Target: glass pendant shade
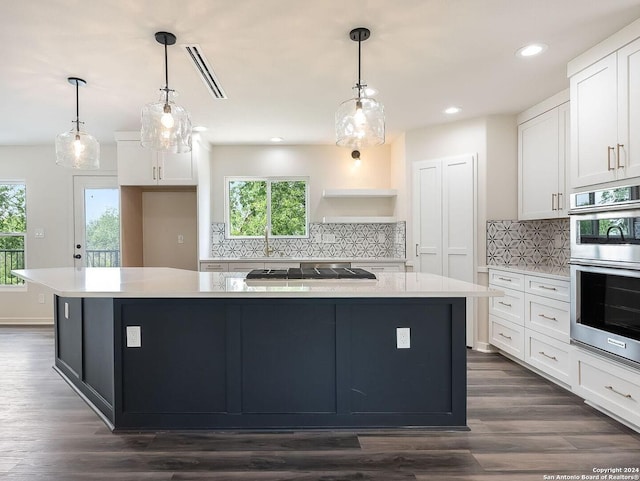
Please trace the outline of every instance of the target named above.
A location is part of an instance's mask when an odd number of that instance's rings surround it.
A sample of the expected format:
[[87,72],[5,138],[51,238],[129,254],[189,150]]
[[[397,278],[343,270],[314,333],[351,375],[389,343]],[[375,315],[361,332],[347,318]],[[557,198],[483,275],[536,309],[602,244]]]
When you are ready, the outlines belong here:
[[372,98],[362,97],[355,97],[344,102],[339,106],[335,116],[336,142],[337,146],[347,147],[353,149],[359,149],[383,144],[385,141],[385,131],[384,108],[379,102]]
[[76,87],[76,120],[72,121],[76,126],[69,131],[58,134],[55,141],[56,159],[56,164],[65,167],[90,170],[99,168],[100,148],[99,144],[96,138],[80,129],[80,125],[84,123],[79,120],[79,87],[86,85],[86,81],[80,78],[74,77],[68,77],[68,82]]
[[188,112],[173,101],[176,92],[168,87],[168,67],[167,46],[175,44],[177,39],[174,34],[167,32],[156,32],[155,37],[156,41],[164,46],[165,74],[165,86],[160,89],[161,93],[160,99],[156,102],[147,104],[143,107],[141,115],[141,143],[143,147],[159,151],[174,153],[186,153],[192,151],[192,125]]
[[64,167],[68,167],[78,169],[99,169],[100,146],[97,140],[91,135],[85,132],[72,129],[71,130],[60,134],[56,137],[55,145],[56,151],[56,164]]
[[142,123],[141,134],[141,143],[144,147],[159,151],[178,153],[190,152],[192,148],[192,125],[188,112],[170,99],[166,103],[166,95],[163,91],[158,102],[146,104],[143,108],[141,118]]
[[371,31],[364,27],[359,27],[352,30],[348,35],[351,40],[358,42],[358,80],[354,88],[357,96],[340,104],[335,116],[336,145],[346,147],[357,150],[363,148],[379,145],[385,143],[385,129],[384,106],[374,99],[366,96],[366,86],[361,79],[361,43],[370,37]]

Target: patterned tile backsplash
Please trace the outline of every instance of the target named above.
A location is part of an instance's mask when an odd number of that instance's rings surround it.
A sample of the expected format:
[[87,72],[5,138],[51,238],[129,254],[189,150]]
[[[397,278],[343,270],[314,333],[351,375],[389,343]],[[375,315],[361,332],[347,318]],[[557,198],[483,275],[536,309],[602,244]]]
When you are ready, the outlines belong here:
[[[355,223],[309,223],[309,238],[279,239],[269,239],[270,248],[274,249],[273,257],[354,258],[406,258],[406,223],[402,221],[395,223],[377,223],[373,224]],[[211,257],[234,257],[249,258],[264,257],[264,238],[244,239],[229,239],[225,237],[225,223],[211,223]]]
[[526,266],[541,266],[566,267],[570,257],[569,224],[569,219],[555,219],[551,220],[522,221],[504,220],[487,221],[487,265]]

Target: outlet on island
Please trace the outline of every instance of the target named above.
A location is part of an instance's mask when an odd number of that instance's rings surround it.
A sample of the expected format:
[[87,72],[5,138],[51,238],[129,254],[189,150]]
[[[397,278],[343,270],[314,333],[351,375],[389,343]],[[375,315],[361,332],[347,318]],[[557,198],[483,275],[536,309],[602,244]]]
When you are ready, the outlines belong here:
[[396,333],[397,349],[410,349],[410,328],[397,328]]

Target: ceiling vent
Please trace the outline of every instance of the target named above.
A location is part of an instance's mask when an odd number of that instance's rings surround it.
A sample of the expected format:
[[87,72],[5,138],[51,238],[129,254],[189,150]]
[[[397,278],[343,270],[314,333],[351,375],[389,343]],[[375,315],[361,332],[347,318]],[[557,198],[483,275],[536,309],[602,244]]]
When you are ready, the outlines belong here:
[[217,99],[226,99],[228,98],[218,79],[202,51],[201,47],[197,44],[183,44],[182,46],[196,69],[200,77],[212,96]]

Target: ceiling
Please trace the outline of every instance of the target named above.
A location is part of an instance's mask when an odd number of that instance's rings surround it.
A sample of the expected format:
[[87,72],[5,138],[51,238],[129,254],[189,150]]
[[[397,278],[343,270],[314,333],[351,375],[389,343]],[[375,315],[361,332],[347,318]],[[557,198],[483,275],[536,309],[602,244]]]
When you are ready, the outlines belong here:
[[[169,48],[169,86],[180,92],[176,101],[191,113],[193,124],[207,127],[206,137],[213,143],[267,144],[272,136],[280,136],[289,144],[328,144],[335,143],[334,114],[339,103],[352,96],[351,88],[357,79],[357,44],[347,37],[351,28],[364,25],[372,30],[371,38],[362,44],[362,78],[380,91],[375,97],[385,106],[388,142],[409,129],[485,115],[519,112],[567,87],[566,62],[640,16],[640,0],[147,0],[109,0],[91,1],[65,0],[0,0],[0,89],[4,115],[0,116],[0,145],[52,144],[56,134],[71,128],[75,113],[75,88],[65,80],[69,75],[84,78],[89,84],[80,90],[80,116],[87,130],[104,143],[114,143],[114,131],[138,130],[141,105],[155,100],[164,81],[163,47],[154,40],[154,32],[164,30],[177,35],[177,44]],[[182,43],[199,44],[229,99],[212,98],[181,47]],[[533,41],[546,43],[549,47],[543,55],[525,60],[513,54],[520,47]],[[441,113],[450,104],[464,108],[454,118]]]

